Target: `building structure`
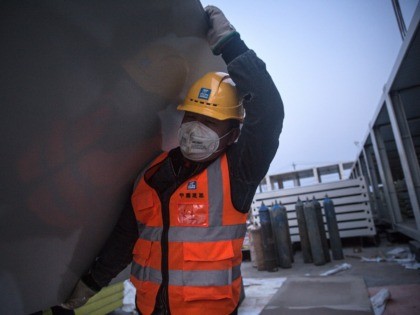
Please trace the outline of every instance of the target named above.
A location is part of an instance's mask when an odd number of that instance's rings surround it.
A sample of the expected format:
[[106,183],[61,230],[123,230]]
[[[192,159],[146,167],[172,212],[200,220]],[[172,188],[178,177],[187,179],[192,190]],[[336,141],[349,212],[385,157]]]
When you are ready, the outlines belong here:
[[395,64],[388,80],[384,87],[382,96],[370,124],[369,129],[361,145],[355,162],[351,172],[351,178],[364,176],[368,184],[371,197],[372,210],[380,221],[391,225],[393,229],[418,241],[420,240],[420,168],[419,164],[420,148],[420,19],[420,4],[418,4],[410,25],[406,33],[402,32],[403,42]]
[[348,179],[354,162],[339,162],[341,163],[332,164],[309,168],[271,175],[267,175],[260,184],[257,192],[264,192],[279,189],[290,188],[310,185],[330,182],[339,180]]

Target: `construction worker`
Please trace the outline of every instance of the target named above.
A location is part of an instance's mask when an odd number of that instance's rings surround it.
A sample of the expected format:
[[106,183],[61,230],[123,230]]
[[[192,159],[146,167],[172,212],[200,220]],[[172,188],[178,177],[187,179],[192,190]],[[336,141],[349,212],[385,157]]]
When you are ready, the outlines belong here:
[[282,100],[263,62],[245,44],[221,11],[212,5],[206,9],[210,24],[207,39],[214,54],[221,55],[226,63],[229,74],[218,72],[208,73],[195,83],[178,109],[185,112],[178,134],[180,146],[157,157],[140,177],[135,185],[130,204],[123,212],[110,238],[90,269],[78,282],[71,296],[62,306],[71,309],[79,307],[109,282],[132,261],[131,280],[136,288],[136,304],[140,314],[237,314],[242,281],[240,267],[242,259],[241,249],[246,229],[246,219],[255,191],[266,173],[278,147],[278,142],[284,116]]

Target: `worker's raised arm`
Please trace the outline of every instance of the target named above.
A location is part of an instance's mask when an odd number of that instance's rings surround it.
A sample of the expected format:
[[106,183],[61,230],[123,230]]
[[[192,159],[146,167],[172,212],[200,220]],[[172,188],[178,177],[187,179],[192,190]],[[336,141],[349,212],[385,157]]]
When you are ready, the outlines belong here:
[[253,51],[249,49],[241,38],[239,34],[227,19],[220,9],[210,6],[205,8],[209,18],[210,28],[207,35],[208,42],[214,54],[221,54],[226,64],[230,76],[235,83],[240,98],[245,110],[245,117],[238,141],[230,147],[227,153],[230,168],[232,192],[232,199],[235,207],[242,212],[248,211],[257,187],[269,169],[270,164],[276,153],[283,124],[284,114],[283,103],[279,93],[270,75],[267,71],[265,64]]

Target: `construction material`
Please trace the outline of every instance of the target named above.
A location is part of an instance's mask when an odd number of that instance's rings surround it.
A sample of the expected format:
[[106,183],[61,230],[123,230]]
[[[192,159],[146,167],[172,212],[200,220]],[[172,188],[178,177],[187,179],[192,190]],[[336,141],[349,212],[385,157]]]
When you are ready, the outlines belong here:
[[385,288],[383,288],[373,296],[370,298],[375,315],[382,315],[385,309],[387,301],[391,298],[391,295],[389,290]]
[[419,262],[420,262],[420,242],[413,240],[411,240],[408,245],[409,245],[410,250],[415,256],[416,261]]
[[75,315],[95,315],[106,314],[122,306],[123,306],[124,288],[124,282],[118,282],[118,283],[108,286],[104,288],[97,294],[90,298],[88,302],[83,306],[75,310]]
[[263,315],[312,315],[316,314],[331,315],[365,315],[372,314],[372,307],[368,295],[366,285],[362,277],[339,276],[341,277],[289,277],[275,294],[260,314]]
[[346,270],[351,269],[352,266],[351,265],[347,263],[344,263],[340,265],[336,265],[335,268],[329,270],[320,274],[320,276],[327,276],[332,275],[341,271],[342,271]]
[[372,237],[376,235],[376,231],[372,215],[372,210],[369,201],[369,193],[367,189],[368,185],[363,177],[359,177],[354,179],[313,185],[290,188],[264,192],[256,194],[252,205],[252,221],[258,224],[259,220],[258,215],[258,210],[262,202],[270,204],[277,200],[281,202],[286,207],[288,215],[290,229],[290,233],[292,242],[300,242],[300,236],[298,226],[297,214],[294,210],[299,197],[302,201],[308,198],[312,199],[313,195],[318,200],[322,200],[326,193],[334,203],[334,207],[340,236],[342,238],[361,236]]
[[133,314],[136,310],[135,298],[136,294],[136,289],[130,280],[125,280],[123,283],[124,287],[124,290],[123,305],[121,309],[125,312]]
[[[21,1],[2,1],[1,33],[2,105],[0,109],[2,145],[1,163],[2,167],[1,235],[0,292],[0,304],[0,314],[30,314],[62,303],[70,294],[75,283],[88,268],[111,233],[121,211],[127,204],[134,180],[142,169],[159,153],[177,145],[177,130],[183,114],[176,111],[176,105],[185,95],[185,89],[200,76],[209,71],[227,71],[222,57],[213,55],[205,39],[208,28],[206,15],[199,1],[193,0],[177,1]],[[123,281],[129,277],[131,269],[127,268],[115,281]]]

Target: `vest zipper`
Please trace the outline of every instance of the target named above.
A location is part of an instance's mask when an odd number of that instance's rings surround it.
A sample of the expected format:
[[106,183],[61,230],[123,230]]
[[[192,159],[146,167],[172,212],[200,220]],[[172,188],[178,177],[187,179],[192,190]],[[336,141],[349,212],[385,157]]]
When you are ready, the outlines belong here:
[[166,315],[170,315],[169,296],[168,291],[169,279],[168,248],[169,244],[168,235],[170,224],[170,215],[169,206],[171,197],[174,192],[178,189],[181,184],[189,178],[198,173],[201,168],[197,166],[193,169],[189,175],[182,180],[180,180],[180,174],[182,169],[182,165],[176,173],[172,161],[169,161],[174,181],[173,185],[167,189],[163,191],[158,192],[159,197],[161,201],[162,209],[162,217],[163,229],[161,239],[161,250],[162,254],[161,263],[162,283],[158,291],[158,298],[162,307],[162,314]]

